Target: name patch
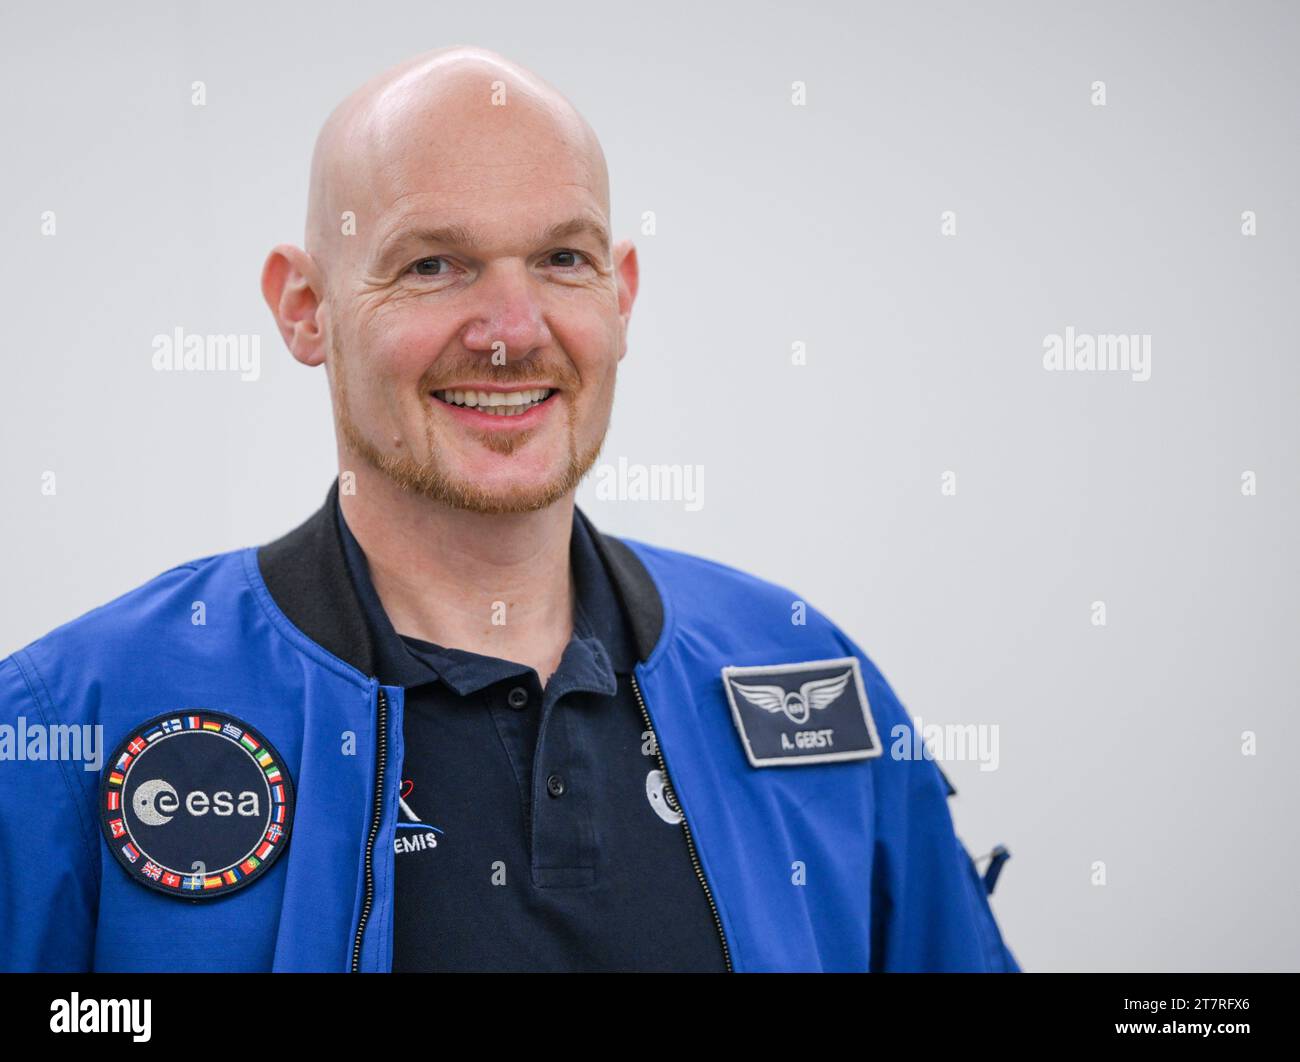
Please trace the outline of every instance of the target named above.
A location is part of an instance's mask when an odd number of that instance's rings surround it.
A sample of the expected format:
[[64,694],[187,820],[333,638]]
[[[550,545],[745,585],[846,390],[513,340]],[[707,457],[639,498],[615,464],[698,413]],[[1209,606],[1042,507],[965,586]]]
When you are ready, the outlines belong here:
[[110,849],[127,873],[142,885],[180,898],[196,900],[225,896],[252,883],[273,864],[288,843],[295,803],[292,782],[280,756],[261,734],[233,716],[206,710],[164,714],[141,724],[114,752],[100,788],[101,827]]
[[778,665],[723,667],[721,674],[733,718],[751,766],[796,765],[864,759],[879,756],[883,752],[864,688],[857,657]]

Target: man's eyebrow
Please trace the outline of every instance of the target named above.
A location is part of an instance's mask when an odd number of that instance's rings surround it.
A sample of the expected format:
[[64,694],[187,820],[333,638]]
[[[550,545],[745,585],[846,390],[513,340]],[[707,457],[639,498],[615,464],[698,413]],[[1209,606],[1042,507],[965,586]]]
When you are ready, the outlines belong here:
[[552,225],[542,233],[538,243],[542,244],[578,235],[587,234],[595,238],[604,249],[610,246],[610,239],[607,229],[597,220],[586,217],[577,217],[572,219]]
[[[377,259],[380,266],[385,266],[399,250],[413,244],[433,244],[463,249],[473,249],[482,245],[482,238],[471,228],[461,224],[449,224],[445,226],[405,228],[397,230],[385,240]],[[539,245],[579,235],[589,235],[599,243],[603,250],[610,247],[610,236],[605,226],[595,218],[576,217],[552,225],[537,235],[532,243]]]

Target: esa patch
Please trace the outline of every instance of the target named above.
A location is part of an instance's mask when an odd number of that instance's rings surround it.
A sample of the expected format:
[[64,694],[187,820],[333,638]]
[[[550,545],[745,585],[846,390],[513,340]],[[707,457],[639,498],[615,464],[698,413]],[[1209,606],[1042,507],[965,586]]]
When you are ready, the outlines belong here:
[[721,673],[732,714],[750,764],[754,767],[809,764],[864,759],[879,756],[883,752],[860,674],[859,660],[851,657],[771,666],[724,667]]
[[130,876],[147,887],[181,898],[197,900],[225,896],[254,882],[272,865],[288,843],[295,803],[292,782],[279,754],[262,735],[233,716],[198,709],[162,715],[140,725],[115,751],[103,778],[100,795],[101,825],[111,851]]

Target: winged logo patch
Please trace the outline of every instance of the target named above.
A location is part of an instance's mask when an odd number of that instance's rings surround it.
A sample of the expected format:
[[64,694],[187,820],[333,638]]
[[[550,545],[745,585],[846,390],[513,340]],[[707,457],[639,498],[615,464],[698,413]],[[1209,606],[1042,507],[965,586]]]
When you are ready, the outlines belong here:
[[721,674],[732,714],[749,762],[755,767],[855,760],[879,756],[882,751],[856,657],[766,666],[724,667]]

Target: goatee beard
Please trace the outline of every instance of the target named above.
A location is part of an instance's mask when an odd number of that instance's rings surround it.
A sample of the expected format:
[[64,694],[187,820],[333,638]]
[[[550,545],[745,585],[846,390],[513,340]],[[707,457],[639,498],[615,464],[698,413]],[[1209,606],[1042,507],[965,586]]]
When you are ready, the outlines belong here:
[[[331,341],[332,359],[331,383],[333,388],[336,429],[349,450],[400,488],[455,509],[484,514],[510,514],[530,512],[546,508],[575,490],[597,459],[604,445],[604,435],[585,452],[579,452],[577,441],[576,409],[571,397],[573,390],[565,390],[568,451],[567,467],[546,482],[515,486],[505,491],[490,491],[478,484],[453,476],[440,464],[431,409],[427,411],[425,426],[426,460],[420,461],[405,454],[384,453],[367,438],[350,415],[345,382],[346,375],[336,346]],[[532,436],[529,432],[505,434],[485,431],[478,440],[498,455],[509,456]],[[421,393],[429,396],[431,389],[424,388]]]

